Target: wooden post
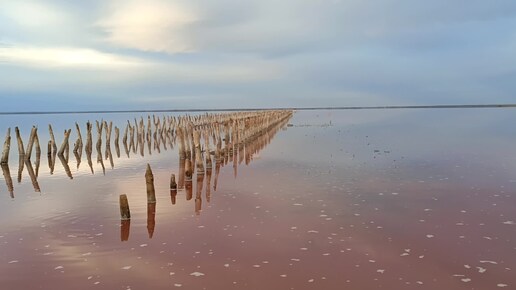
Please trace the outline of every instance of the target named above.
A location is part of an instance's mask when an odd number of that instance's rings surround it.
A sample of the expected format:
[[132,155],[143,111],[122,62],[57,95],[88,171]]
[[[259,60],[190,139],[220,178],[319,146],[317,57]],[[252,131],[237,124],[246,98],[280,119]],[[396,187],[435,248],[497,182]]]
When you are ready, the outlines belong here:
[[92,125],[89,121],[86,123],[87,133],[87,138],[86,143],[85,150],[87,153],[89,152],[91,156],[92,150]]
[[20,157],[21,156],[25,156],[25,152],[22,137],[21,139],[19,128],[17,127],[15,127],[15,131],[18,144],[18,149]]
[[104,124],[102,120],[99,124],[98,120],[96,120],[97,133],[97,137],[96,148],[98,153],[101,153],[102,137],[102,132]]
[[175,174],[172,174],[171,176],[170,185],[170,189],[173,190],[177,190],[177,184],[175,178]]
[[112,126],[113,125],[112,121],[109,123],[109,127],[106,121],[104,121],[104,127],[106,128],[105,133],[106,131],[106,147],[105,154],[107,159],[108,157],[108,147],[110,151],[111,138]]
[[41,149],[40,145],[39,138],[36,131],[34,140],[35,146],[36,159],[35,164],[35,174],[37,178],[39,175],[39,171],[41,159]]
[[156,203],[155,191],[154,184],[154,177],[151,169],[150,164],[147,164],[147,167],[145,175],[147,192],[147,202],[150,203]]
[[57,147],[53,131],[51,124],[49,124],[49,128],[50,140],[52,143],[52,150],[55,152],[57,152]]
[[180,158],[179,161],[179,168],[178,185],[178,189],[182,189],[184,188],[185,178],[185,165],[186,161],[184,158]]
[[206,166],[206,170],[210,170],[212,169],[211,150],[210,146],[209,135],[208,131],[207,130],[204,136],[206,148],[205,153],[206,157],[205,158]]
[[128,200],[126,194],[121,194],[119,197],[120,211],[122,221],[123,220],[127,220],[131,219],[131,217]]
[[186,181],[191,181],[192,179],[192,174],[193,174],[192,170],[192,166],[191,161],[190,159],[186,159],[185,162],[185,177]]
[[197,174],[204,174],[204,166],[201,153],[200,142],[200,132],[197,130],[196,129],[193,133],[194,140],[195,154],[196,164],[197,170]]
[[170,183],[170,187],[171,201],[174,206],[176,202],[177,188],[177,184],[175,178],[175,174],[172,174],[171,177]]
[[6,134],[6,137],[3,148],[2,155],[0,160],[0,164],[8,164],[9,154],[10,148],[11,138],[10,134],[11,130],[9,127]]
[[116,155],[117,153],[117,158],[120,158],[120,154],[119,139],[120,132],[118,127],[116,125],[114,129],[115,131],[115,142],[114,140]]
[[[73,151],[76,156],[81,156],[82,152],[83,143],[82,138],[81,131],[80,133],[80,128],[77,122],[74,124],[76,125],[77,135],[77,140],[74,146],[74,147]],[[81,153],[78,152],[80,151]]]
[[29,139],[27,146],[27,150],[25,152],[25,156],[26,160],[30,160],[32,151],[32,149],[34,142],[35,135],[37,134],[37,127],[33,126],[31,130],[31,131]]
[[71,132],[71,129],[69,129],[64,131],[64,139],[62,144],[58,153],[59,156],[64,156],[64,153],[69,143],[69,136]]
[[37,160],[40,159],[41,153],[41,149],[38,135],[37,134],[37,130],[34,137],[35,150],[36,154],[36,158]]

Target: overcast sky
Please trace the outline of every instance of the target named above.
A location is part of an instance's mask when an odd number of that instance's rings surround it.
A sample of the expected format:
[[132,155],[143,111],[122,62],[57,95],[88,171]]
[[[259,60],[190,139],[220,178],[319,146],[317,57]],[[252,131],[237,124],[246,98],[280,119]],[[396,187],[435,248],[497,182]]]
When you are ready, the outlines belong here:
[[55,0],[0,0],[0,111],[127,109],[163,109],[312,106],[516,103],[516,1],[454,0],[417,1],[413,0],[193,0],[178,1],[158,0],[115,0],[81,1]]

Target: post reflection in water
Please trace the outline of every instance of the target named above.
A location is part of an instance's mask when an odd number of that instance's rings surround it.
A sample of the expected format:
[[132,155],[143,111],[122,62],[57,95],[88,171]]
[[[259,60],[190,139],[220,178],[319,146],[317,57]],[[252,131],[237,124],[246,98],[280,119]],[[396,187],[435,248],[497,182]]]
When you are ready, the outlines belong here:
[[68,164],[68,162],[63,155],[59,154],[58,157],[64,169],[67,176],[71,179],[73,179],[73,177],[70,168]]
[[121,220],[120,233],[121,242],[122,241],[129,241],[130,227],[131,220],[129,219],[127,220]]
[[7,163],[2,163],[1,166],[5,182],[11,198],[14,198],[14,188],[12,179],[9,167]]
[[206,193],[206,199],[208,203],[210,202],[211,194],[211,178],[212,172],[211,168],[206,170],[206,190],[205,195]]
[[33,167],[30,161],[31,160],[26,160],[25,163],[26,168],[34,188],[35,192],[41,192],[41,190],[38,183],[37,178],[34,171]]
[[[237,177],[238,167],[245,159],[246,166],[252,161],[253,155],[265,147],[280,128],[285,127],[292,114],[288,111],[271,111],[213,115],[203,115],[195,117],[188,116],[181,118],[163,118],[163,123],[158,117],[152,124],[149,119],[146,129],[142,117],[139,123],[135,118],[133,126],[128,120],[122,141],[127,157],[135,157],[139,149],[139,155],[144,156],[145,147],[147,147],[149,157],[153,150],[159,155],[163,144],[163,149],[172,148],[177,145],[179,169],[176,183],[173,175],[170,184],[171,205],[176,205],[178,193],[184,190],[186,201],[194,199],[193,192],[195,187],[194,212],[199,216],[202,211],[203,190],[205,190],[206,201],[210,203],[212,192],[217,190],[220,170],[231,161],[235,178]],[[35,192],[41,192],[38,176],[40,163],[40,155],[39,140],[34,126],[31,140],[35,137],[36,150],[35,171],[29,155],[33,143],[29,141],[27,151],[24,150],[23,143],[18,128],[16,128],[19,158],[18,167],[18,183],[22,182],[23,172],[26,168]],[[58,151],[51,124],[49,126],[50,139],[48,145],[47,158],[51,176],[54,172],[57,157],[68,178],[74,179],[70,165],[68,139],[72,130],[65,130],[64,138]],[[105,176],[104,158],[109,161],[112,171],[116,167],[111,148],[111,130],[114,122],[96,121],[97,139],[95,146],[97,161]],[[86,125],[86,144],[83,143],[79,124],[75,123],[77,137],[73,149],[77,170],[80,168],[83,150],[85,151],[89,170],[94,175],[92,160],[93,147],[92,136],[92,124],[88,121]],[[147,229],[149,238],[153,238],[156,221],[156,202],[147,202]],[[10,172],[9,165],[6,163],[1,165],[4,179],[11,197],[14,198],[14,188]],[[130,220],[122,220],[120,236],[122,242],[129,240]],[[119,139],[120,131],[115,125],[114,144],[117,157],[120,157]],[[214,156],[215,171],[212,189],[212,155]],[[210,148],[210,137],[215,145],[215,151]],[[195,186],[192,180],[194,175],[196,179]],[[135,155],[131,156],[131,150]]]
[[147,226],[148,236],[150,240],[153,236],[155,228],[155,221],[156,207],[156,203],[148,203],[147,206]]
[[195,205],[195,213],[199,216],[202,209],[202,193],[204,177],[204,174],[197,174],[196,192]]

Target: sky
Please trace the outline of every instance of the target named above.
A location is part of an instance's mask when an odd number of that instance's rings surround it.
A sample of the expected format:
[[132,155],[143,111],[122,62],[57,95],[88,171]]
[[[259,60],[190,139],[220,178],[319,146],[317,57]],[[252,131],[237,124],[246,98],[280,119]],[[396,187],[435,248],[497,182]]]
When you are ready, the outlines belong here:
[[439,0],[425,1],[403,0],[251,0],[103,0],[81,1],[57,0],[0,0],[0,111],[97,110],[291,107],[516,103],[516,0]]

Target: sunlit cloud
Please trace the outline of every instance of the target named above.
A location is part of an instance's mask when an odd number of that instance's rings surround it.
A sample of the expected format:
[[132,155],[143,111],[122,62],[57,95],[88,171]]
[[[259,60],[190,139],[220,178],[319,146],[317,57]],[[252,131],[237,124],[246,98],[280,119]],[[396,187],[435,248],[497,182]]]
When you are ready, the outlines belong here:
[[36,1],[16,0],[18,1],[1,1],[2,9],[5,14],[18,25],[25,27],[40,28],[43,26],[59,25],[67,22],[71,20],[71,17],[64,11],[58,7],[55,6],[48,3],[43,3]]
[[191,41],[183,28],[188,25],[194,23],[197,19],[193,12],[177,3],[168,1],[158,0],[145,1],[143,0],[133,0],[131,1],[113,1],[108,13],[98,21],[97,25],[106,33],[105,41],[115,46],[136,49],[146,51],[168,52],[170,53],[191,51],[195,49]]
[[62,48],[48,47],[44,48],[40,47],[22,46],[6,46],[0,48],[0,63],[5,63],[24,66],[31,66],[47,68],[65,67],[88,68],[113,68],[139,66],[147,64],[141,60],[131,57],[120,56],[115,54],[101,52],[93,49],[81,48]]

